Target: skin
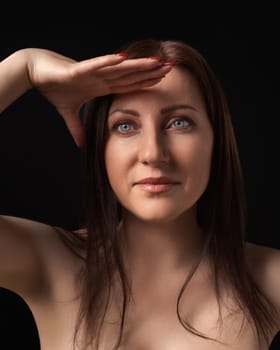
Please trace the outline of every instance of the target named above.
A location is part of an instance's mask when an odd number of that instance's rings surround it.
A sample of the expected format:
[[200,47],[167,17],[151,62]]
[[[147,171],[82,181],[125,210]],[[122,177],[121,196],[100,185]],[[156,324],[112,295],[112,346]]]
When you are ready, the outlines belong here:
[[[176,67],[158,84],[150,88],[128,94],[118,96],[114,101],[109,111],[108,126],[110,133],[105,152],[105,159],[109,180],[114,191],[123,207],[123,229],[125,233],[129,258],[129,266],[142,265],[144,254],[146,263],[142,268],[149,266],[149,273],[154,275],[165,274],[167,266],[172,274],[176,273],[178,266],[186,267],[186,263],[190,264],[202,240],[199,228],[196,223],[196,203],[206,188],[209,176],[213,143],[213,132],[207,116],[203,100],[194,79],[189,73],[181,71]],[[156,185],[147,184],[141,185],[136,183],[143,178],[167,176],[177,182],[169,187],[156,189]]]
[[[108,93],[117,94],[110,111],[108,126],[111,131],[105,153],[107,170],[111,184],[123,206],[123,223],[121,230],[126,239],[124,251],[132,285],[133,300],[128,304],[124,350],[156,349],[231,350],[257,350],[256,337],[250,327],[246,327],[241,337],[236,340],[236,334],[242,321],[242,315],[238,314],[232,319],[225,304],[232,308],[236,306],[227,286],[223,286],[222,292],[224,328],[219,340],[227,342],[229,346],[208,342],[186,332],[179,323],[175,312],[178,293],[202,243],[202,235],[195,221],[195,204],[207,186],[213,141],[213,137],[202,100],[194,80],[190,75],[151,59],[127,60],[119,55],[109,55],[78,62],[48,50],[34,49],[24,49],[13,54],[0,63],[0,111],[2,111],[27,90],[35,87],[58,109],[77,146],[83,145],[84,132],[78,116],[79,107],[90,98]],[[0,219],[0,285],[15,292],[25,300],[32,312],[37,325],[42,350],[70,350],[78,306],[76,276],[82,266],[82,261],[75,256],[58,236],[52,226],[27,219],[2,215]],[[218,312],[214,291],[213,280],[207,259],[200,266],[182,299],[181,310],[193,326],[213,337],[219,333],[216,327]],[[259,286],[280,311],[280,283],[279,279],[280,259],[279,250],[247,243],[246,254],[251,272]],[[177,181],[178,185],[163,187],[152,185],[139,186],[133,184],[146,176],[168,175]],[[117,333],[114,323],[106,322],[102,331],[101,350],[109,350]],[[119,313],[120,302],[117,282],[106,317],[106,321],[115,321]],[[126,120],[121,130],[127,130],[127,122],[132,122],[132,132],[124,135],[111,127],[118,118]],[[179,103],[188,104],[196,109],[184,108],[162,115],[160,109]],[[191,117],[196,123],[194,129],[187,123],[173,120],[174,115]],[[133,110],[137,117],[128,113],[112,112],[119,108]],[[279,319],[279,327],[270,333],[271,341],[280,327]]]

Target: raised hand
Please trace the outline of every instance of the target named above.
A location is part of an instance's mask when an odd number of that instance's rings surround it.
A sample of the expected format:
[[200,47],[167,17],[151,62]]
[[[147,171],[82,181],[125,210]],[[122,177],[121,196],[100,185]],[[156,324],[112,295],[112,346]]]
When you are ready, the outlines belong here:
[[125,93],[155,84],[161,80],[171,69],[171,65],[165,65],[153,58],[127,59],[125,54],[111,54],[81,61],[79,62],[73,60],[52,51],[41,49],[25,49],[28,56],[28,75],[31,86],[36,87],[56,108],[65,121],[68,128],[77,145],[80,146],[84,143],[84,130],[79,115],[79,111],[84,103],[95,97],[113,93]]

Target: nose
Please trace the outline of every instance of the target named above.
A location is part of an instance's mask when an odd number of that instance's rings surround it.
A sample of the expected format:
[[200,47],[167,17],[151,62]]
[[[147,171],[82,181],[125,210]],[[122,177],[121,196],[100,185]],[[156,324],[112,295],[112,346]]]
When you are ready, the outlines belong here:
[[138,157],[140,162],[146,165],[154,166],[160,166],[167,165],[170,159],[168,149],[167,141],[164,135],[160,131],[153,127],[149,127],[146,131],[142,131],[142,134],[140,138],[139,143]]

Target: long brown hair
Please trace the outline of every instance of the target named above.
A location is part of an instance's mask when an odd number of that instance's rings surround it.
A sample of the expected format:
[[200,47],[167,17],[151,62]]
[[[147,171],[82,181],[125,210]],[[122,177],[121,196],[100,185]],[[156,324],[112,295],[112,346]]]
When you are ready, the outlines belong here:
[[[263,340],[269,345],[269,332],[276,324],[278,315],[273,306],[257,286],[250,274],[245,255],[247,208],[240,160],[237,145],[227,101],[217,77],[199,52],[182,41],[148,39],[130,43],[120,49],[127,52],[130,58],[160,56],[163,61],[174,61],[181,68],[190,71],[198,82],[207,110],[214,134],[214,143],[210,177],[208,185],[198,202],[197,219],[206,237],[202,256],[206,253],[210,256],[215,279],[215,289],[220,313],[221,280],[226,281],[232,288],[236,300],[248,321],[252,319],[257,331],[259,343],[262,344]],[[99,336],[109,302],[111,291],[116,272],[121,283],[123,299],[119,333],[114,349],[118,348],[121,342],[125,320],[126,309],[130,294],[130,289],[123,263],[117,228],[120,221],[120,205],[109,184],[104,161],[104,152],[107,136],[107,115],[114,96],[97,97],[85,106],[85,123],[87,132],[86,157],[85,224],[88,233],[86,248],[86,266],[84,270],[80,312],[75,335],[76,340],[82,323],[85,331],[85,347],[94,342],[97,349]],[[180,316],[179,302],[188,282],[199,264],[197,264],[182,287],[177,302],[177,314],[180,321],[185,328],[195,334],[209,340],[216,340],[206,336],[194,328]]]

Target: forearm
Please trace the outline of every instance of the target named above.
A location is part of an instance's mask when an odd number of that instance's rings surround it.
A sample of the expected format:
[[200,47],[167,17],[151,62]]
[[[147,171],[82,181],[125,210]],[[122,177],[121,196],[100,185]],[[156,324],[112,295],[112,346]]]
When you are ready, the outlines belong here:
[[23,94],[30,89],[31,89],[31,85],[28,76],[27,61],[28,63],[28,49],[23,49],[15,52],[0,62],[0,113],[8,107],[12,103]]

